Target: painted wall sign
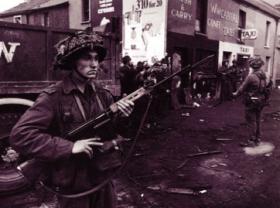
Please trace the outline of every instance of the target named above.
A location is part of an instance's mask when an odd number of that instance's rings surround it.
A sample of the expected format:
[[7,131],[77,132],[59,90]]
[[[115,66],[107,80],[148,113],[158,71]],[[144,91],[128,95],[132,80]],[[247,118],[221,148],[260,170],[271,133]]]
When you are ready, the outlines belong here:
[[167,0],[128,0],[123,5],[123,31],[123,55],[127,55],[131,56],[133,62],[136,63],[139,61],[147,61],[151,64],[154,60],[163,58],[165,56],[166,28],[166,20]]
[[91,10],[92,8],[92,22],[94,27],[97,26],[103,25],[111,21],[110,18],[113,17],[120,17],[122,14],[122,0],[93,0],[95,1],[91,1],[92,5]]
[[253,40],[257,38],[258,34],[256,29],[245,29],[241,31],[241,39],[244,40]]
[[168,31],[179,33],[192,35],[194,31],[195,17],[195,1],[193,0],[170,0],[172,1],[168,1]]
[[115,10],[115,8],[113,4],[113,0],[98,0],[99,6],[97,10],[98,15],[99,14],[106,13],[114,12]]
[[250,48],[244,46],[240,46],[240,53],[245,54],[249,54],[250,52]]
[[10,46],[9,49],[7,48],[6,44],[2,41],[0,41],[0,58],[2,58],[2,54],[5,59],[6,59],[7,63],[11,63],[13,60],[13,59],[17,46],[20,46],[20,43],[7,42],[9,43],[6,43]]
[[207,22],[208,30],[207,30],[209,35],[212,39],[221,40],[225,41],[236,42],[238,35],[239,13],[239,6],[236,2],[225,0],[209,0],[208,3],[208,15]]

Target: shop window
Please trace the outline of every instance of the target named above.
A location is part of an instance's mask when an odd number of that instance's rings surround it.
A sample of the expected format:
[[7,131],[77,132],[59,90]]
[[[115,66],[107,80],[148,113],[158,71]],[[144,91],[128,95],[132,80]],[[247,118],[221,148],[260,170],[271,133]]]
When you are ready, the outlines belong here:
[[89,22],[90,20],[90,0],[82,0],[82,22]]
[[16,23],[22,24],[22,16],[20,15],[15,15],[17,16],[13,16],[13,22]]
[[195,31],[200,33],[204,33],[205,35],[206,31],[207,15],[207,9],[208,1],[206,0],[199,0],[197,1],[196,14]]
[[265,72],[270,72],[271,70],[270,71],[271,67],[271,57],[267,56],[266,59],[266,63]]
[[265,47],[269,47],[270,37],[270,30],[271,22],[267,21],[266,20],[266,25],[265,40]]
[[244,29],[246,28],[246,12],[242,10],[239,10],[239,28]]

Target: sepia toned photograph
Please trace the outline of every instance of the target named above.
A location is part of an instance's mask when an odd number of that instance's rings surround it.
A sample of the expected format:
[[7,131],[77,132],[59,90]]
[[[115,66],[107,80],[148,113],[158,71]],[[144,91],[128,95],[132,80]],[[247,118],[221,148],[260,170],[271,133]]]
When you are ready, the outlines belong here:
[[0,208],[280,208],[280,96],[280,0],[0,0]]

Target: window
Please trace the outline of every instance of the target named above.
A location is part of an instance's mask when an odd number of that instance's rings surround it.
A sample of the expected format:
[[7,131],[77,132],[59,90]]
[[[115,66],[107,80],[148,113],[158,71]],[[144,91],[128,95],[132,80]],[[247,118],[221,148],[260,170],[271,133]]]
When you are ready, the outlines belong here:
[[270,27],[271,23],[268,21],[267,20],[266,25],[265,40],[265,47],[269,47],[270,37]]
[[48,26],[46,27],[50,26],[50,21],[48,12],[45,12],[44,15],[44,26]]
[[16,23],[22,24],[22,16],[20,15],[15,15],[17,16],[13,16],[13,22]]
[[265,72],[269,72],[268,73],[271,71],[271,59],[268,55],[266,58],[266,63]]
[[82,22],[86,22],[90,21],[90,0],[82,0]]
[[246,12],[242,11],[244,10],[239,10],[239,28],[244,29],[246,28]]
[[30,19],[29,14],[26,14],[26,24],[30,24]]
[[40,25],[43,26],[50,26],[49,23],[50,25],[49,20],[49,16],[48,12],[44,12],[41,16],[40,14],[41,21]]
[[201,33],[206,33],[206,30],[207,8],[208,1],[206,0],[199,0],[197,1],[196,14],[195,31]]

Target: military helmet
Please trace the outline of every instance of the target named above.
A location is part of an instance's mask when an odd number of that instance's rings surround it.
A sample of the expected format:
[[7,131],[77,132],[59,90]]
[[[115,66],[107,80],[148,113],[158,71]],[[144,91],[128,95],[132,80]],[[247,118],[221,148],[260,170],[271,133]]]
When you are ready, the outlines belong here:
[[98,58],[99,62],[103,61],[106,55],[106,50],[103,44],[103,39],[99,34],[92,32],[80,31],[58,42],[55,46],[57,53],[55,57],[54,68],[66,69],[67,70],[71,69],[71,67],[69,67],[69,62],[80,52],[87,49],[94,50],[98,53]]
[[253,69],[257,69],[262,67],[264,65],[264,61],[260,58],[262,57],[255,57],[250,59],[249,60],[249,66],[253,68]]

